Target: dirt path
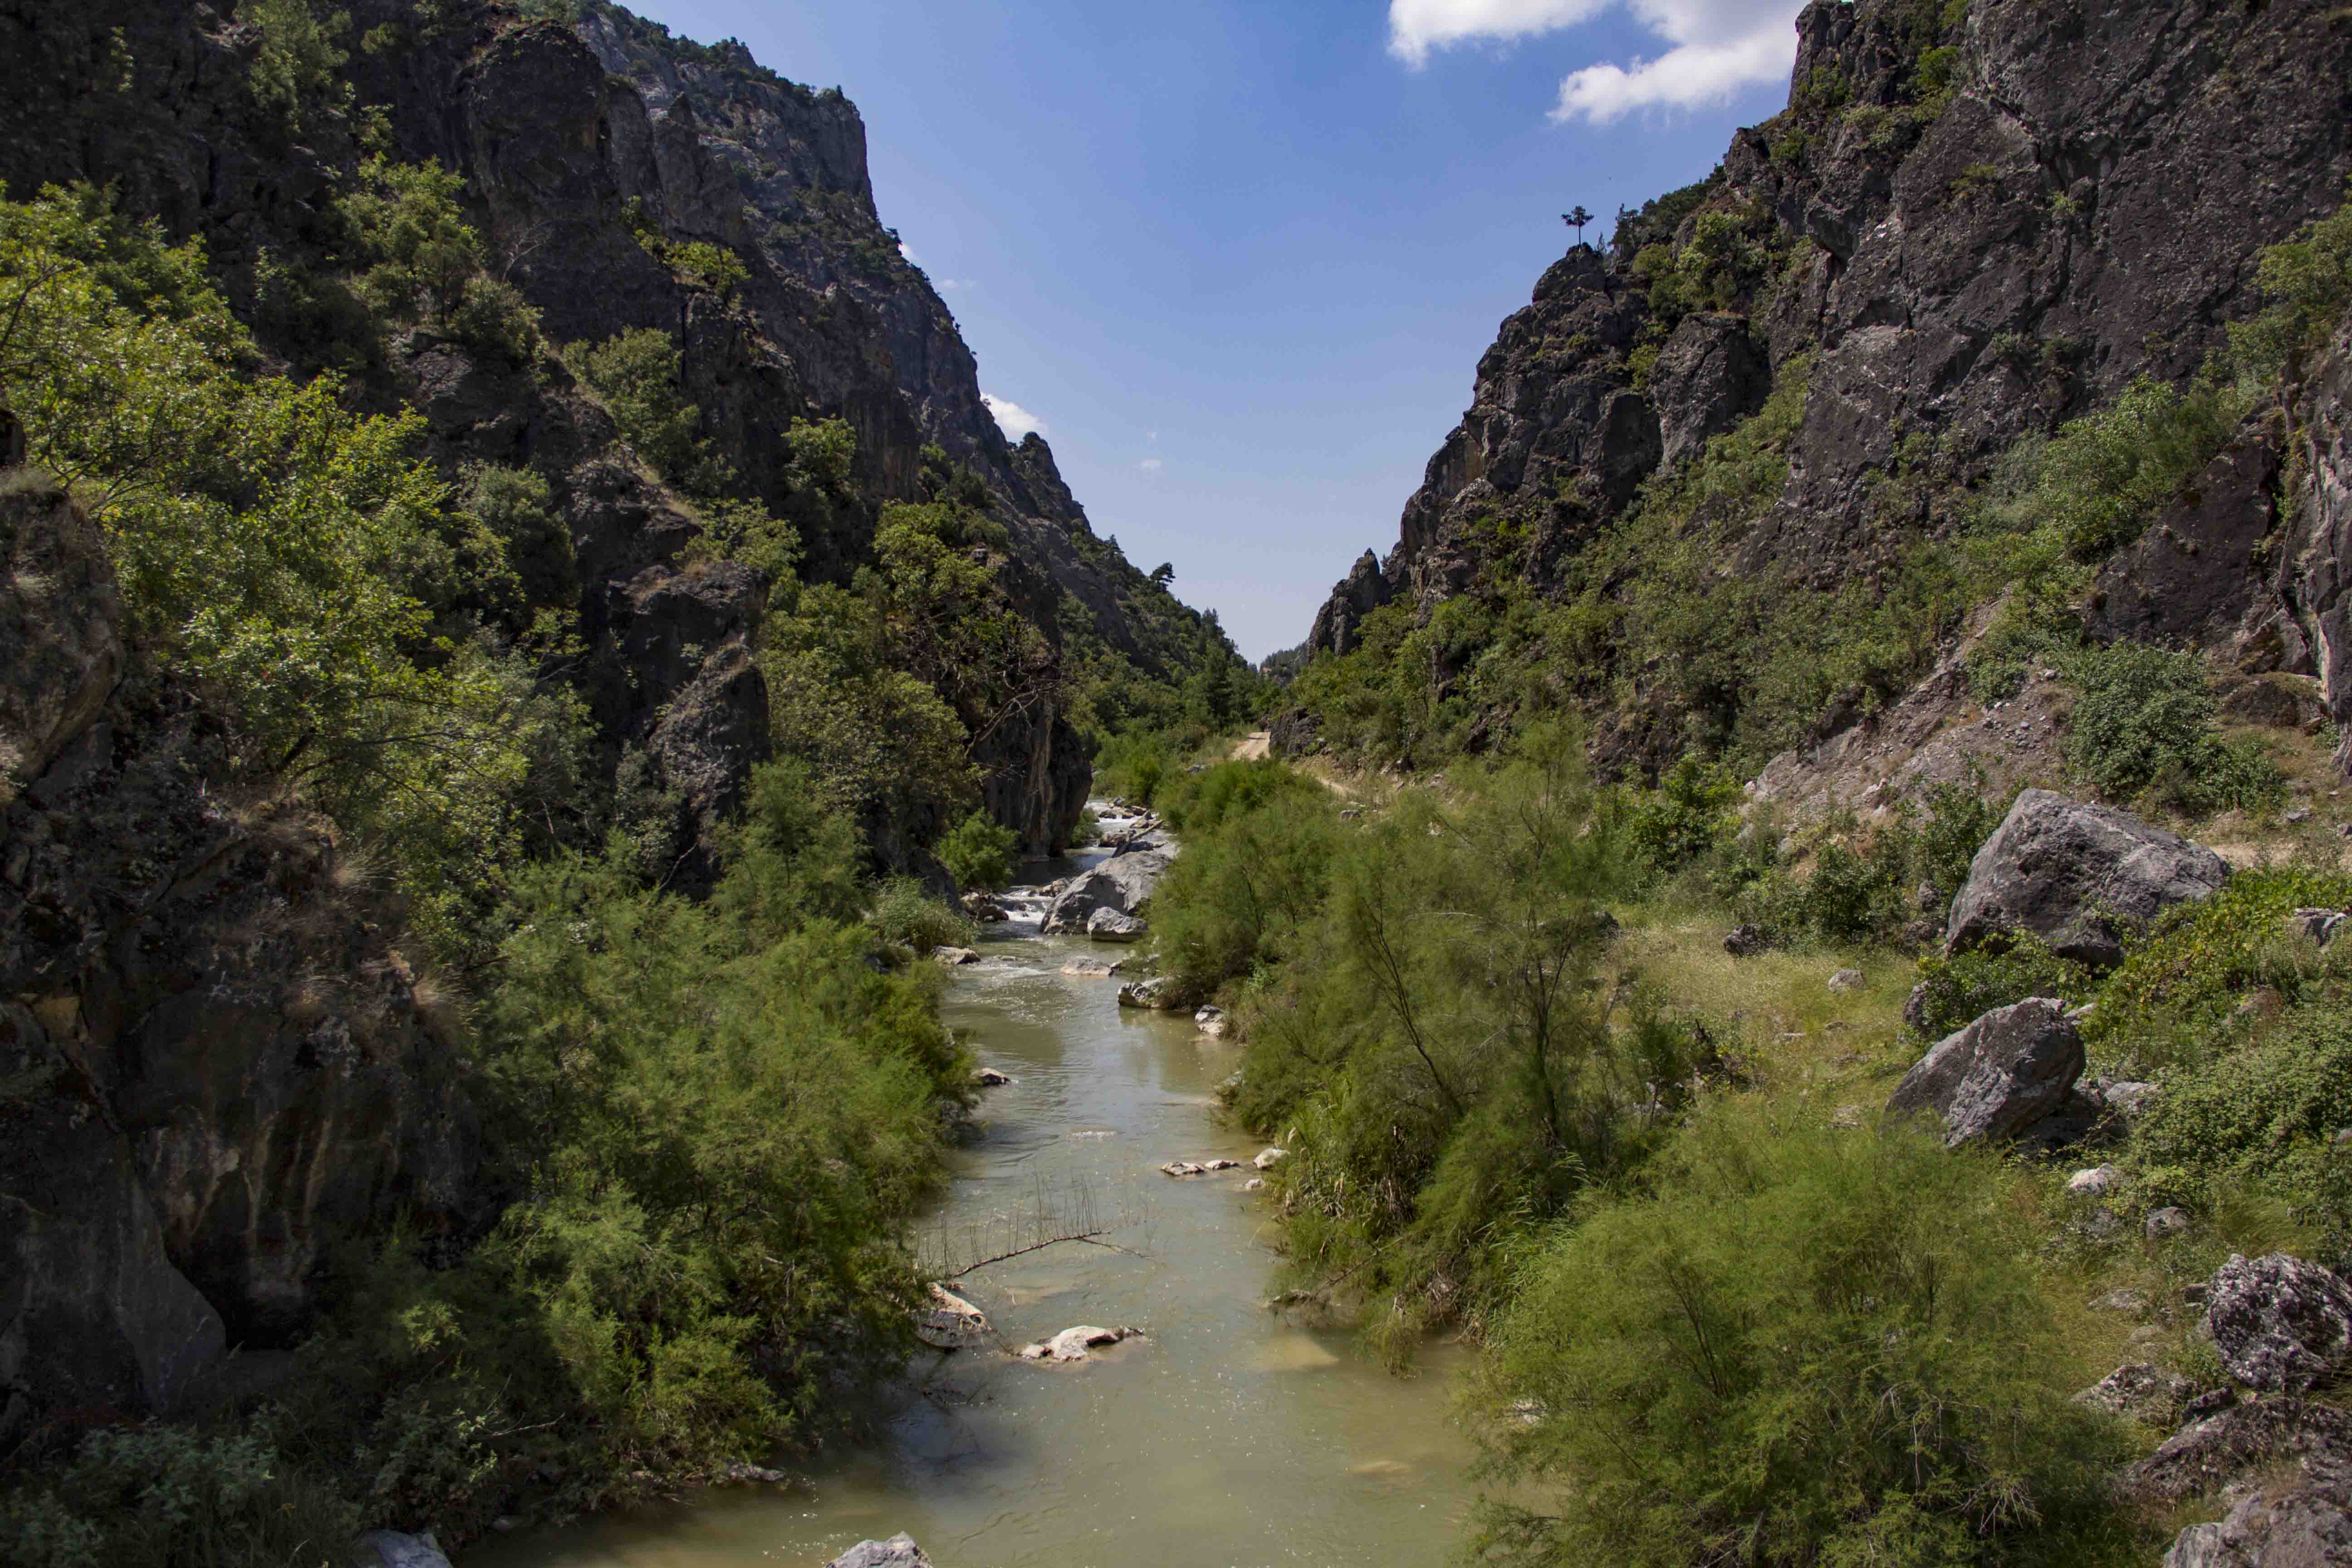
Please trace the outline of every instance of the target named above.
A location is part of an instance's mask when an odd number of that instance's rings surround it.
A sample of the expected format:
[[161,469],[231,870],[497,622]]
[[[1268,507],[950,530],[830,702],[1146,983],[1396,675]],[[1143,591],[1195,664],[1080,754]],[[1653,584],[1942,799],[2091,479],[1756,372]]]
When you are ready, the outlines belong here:
[[1253,732],[1234,742],[1230,754],[1231,760],[1244,761],[1263,760],[1270,753],[1270,732],[1264,731]]

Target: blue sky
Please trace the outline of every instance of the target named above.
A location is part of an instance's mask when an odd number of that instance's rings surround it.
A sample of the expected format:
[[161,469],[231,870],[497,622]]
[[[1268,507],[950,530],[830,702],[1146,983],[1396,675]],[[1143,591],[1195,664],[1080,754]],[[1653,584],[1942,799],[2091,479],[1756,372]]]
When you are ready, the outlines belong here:
[[845,89],[865,114],[879,209],[947,299],[978,359],[984,391],[1042,426],[1078,500],[1141,568],[1172,562],[1181,596],[1212,609],[1253,658],[1299,641],[1330,585],[1366,546],[1385,553],[1428,458],[1468,403],[1477,357],[1570,239],[1557,216],[1579,203],[1604,216],[1706,174],[1736,126],[1770,116],[1784,101],[1798,0],[1208,0],[1173,6],[1101,0],[630,0],[633,9],[703,41],[732,35],[787,78]]

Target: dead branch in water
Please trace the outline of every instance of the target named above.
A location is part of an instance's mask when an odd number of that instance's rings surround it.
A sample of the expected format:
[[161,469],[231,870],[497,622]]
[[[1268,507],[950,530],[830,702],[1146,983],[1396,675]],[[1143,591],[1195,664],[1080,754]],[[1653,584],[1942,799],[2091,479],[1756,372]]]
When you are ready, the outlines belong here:
[[1105,1239],[1110,1233],[1138,1225],[1142,1217],[1141,1206],[1129,1193],[1107,1207],[1095,1183],[1081,1174],[1056,1181],[1034,1178],[1023,1196],[992,1215],[934,1228],[919,1245],[918,1258],[926,1278],[944,1282],[956,1281],[981,1268],[1065,1243],[1094,1246],[1131,1257],[1148,1258],[1150,1253]]

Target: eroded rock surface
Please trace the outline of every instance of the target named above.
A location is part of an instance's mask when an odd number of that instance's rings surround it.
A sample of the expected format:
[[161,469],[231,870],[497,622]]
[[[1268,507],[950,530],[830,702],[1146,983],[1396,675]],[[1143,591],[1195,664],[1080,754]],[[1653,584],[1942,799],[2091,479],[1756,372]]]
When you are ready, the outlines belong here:
[[1955,1145],[1974,1140],[2000,1141],[2017,1137],[2061,1108],[2086,1064],[2079,1032],[2060,1001],[2034,998],[1988,1013],[1938,1043],[1907,1073],[1885,1104],[1890,1117],[1930,1111],[1940,1119],[1948,1143]]
[[2234,1254],[2213,1276],[2208,1287],[2208,1319],[2216,1348],[2232,1378],[2245,1386],[2263,1392],[2303,1393],[2326,1378],[2352,1354],[2352,1289],[2327,1268],[2283,1253],[2252,1259]]
[[2000,934],[2022,931],[2040,937],[2062,956],[2099,967],[2120,962],[2123,936],[2176,904],[2208,898],[2226,881],[2230,868],[2217,853],[2116,808],[2076,801],[2043,789],[2021,793],[2000,826],[1977,854],[1949,914],[1946,951],[1962,952]]

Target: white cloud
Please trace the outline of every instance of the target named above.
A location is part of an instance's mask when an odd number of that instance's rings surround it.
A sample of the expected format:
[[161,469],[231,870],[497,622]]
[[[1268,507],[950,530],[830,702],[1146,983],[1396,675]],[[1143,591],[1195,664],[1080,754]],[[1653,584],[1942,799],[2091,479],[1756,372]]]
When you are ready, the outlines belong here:
[[1044,437],[1048,434],[1045,426],[1034,416],[1012,401],[983,394],[982,400],[1008,440],[1017,443],[1032,433]]
[[1148,473],[1157,473],[1162,470],[1164,465],[1161,459],[1155,458],[1148,458],[1140,462],[1139,466],[1141,471]]
[[941,278],[933,280],[937,288],[943,291],[959,291],[968,289],[976,286],[972,280],[949,278]]
[[1422,67],[1433,50],[1477,40],[1508,41],[1557,30],[1591,18],[1613,0],[1391,0],[1389,52],[1413,68]]
[[1725,101],[1746,87],[1786,79],[1795,57],[1794,22],[1805,0],[1391,0],[1390,52],[1418,68],[1434,49],[1481,40],[1507,42],[1574,26],[1620,5],[1670,47],[1655,58],[1625,63],[1601,62],[1578,69],[1563,79],[1552,120],[1607,123],[1643,107],[1688,108]]

